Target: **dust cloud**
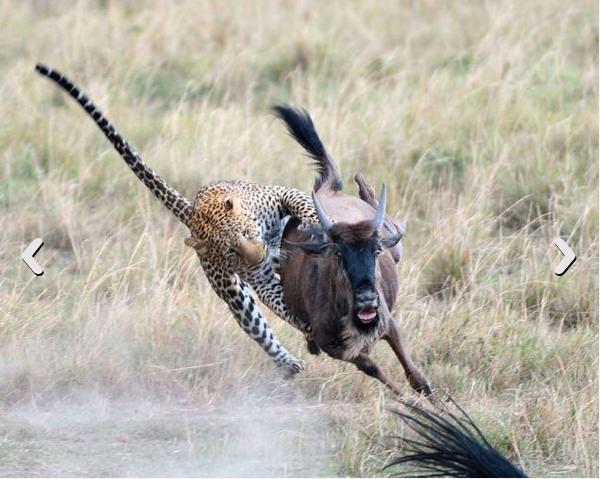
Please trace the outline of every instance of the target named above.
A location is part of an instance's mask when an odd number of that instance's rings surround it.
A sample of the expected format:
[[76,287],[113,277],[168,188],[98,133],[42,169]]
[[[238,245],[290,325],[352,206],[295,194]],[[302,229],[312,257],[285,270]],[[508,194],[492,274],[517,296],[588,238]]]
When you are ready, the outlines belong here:
[[0,476],[209,476],[213,477],[258,476],[319,476],[335,474],[335,447],[323,404],[281,395],[274,397],[257,388],[203,404],[192,401],[154,400],[144,396],[124,399],[110,399],[98,392],[85,392],[41,404],[32,401],[5,409],[0,415]]

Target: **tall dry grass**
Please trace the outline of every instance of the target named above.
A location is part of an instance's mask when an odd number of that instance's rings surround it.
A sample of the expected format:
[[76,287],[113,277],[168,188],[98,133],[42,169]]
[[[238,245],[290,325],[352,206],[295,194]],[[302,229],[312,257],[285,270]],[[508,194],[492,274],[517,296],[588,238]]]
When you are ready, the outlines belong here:
[[[124,474],[107,453],[103,468],[49,468],[46,450],[57,436],[26,416],[16,421],[15,411],[62,406],[68,416],[72,398],[84,390],[114,400],[173,402],[199,407],[254,399],[276,409],[280,396],[317,409],[330,452],[321,469],[310,469],[311,474],[378,475],[393,446],[384,437],[400,427],[384,409],[394,403],[382,387],[341,362],[307,355],[301,338],[270,315],[280,337],[293,353],[307,359],[310,369],[291,384],[282,384],[265,354],[243,335],[223,305],[209,289],[197,260],[183,242],[186,232],[138,182],[86,116],[53,85],[33,73],[37,60],[63,70],[83,87],[158,172],[189,197],[204,183],[232,177],[310,189],[314,174],[298,148],[266,112],[271,104],[288,101],[308,109],[348,181],[359,170],[374,184],[387,183],[390,211],[408,222],[397,312],[414,357],[434,385],[447,391],[476,419],[493,443],[532,474],[598,476],[598,31],[596,2],[504,1],[494,2],[262,2],[1,2],[0,9],[0,461],[2,474]],[[37,256],[47,272],[36,279],[18,257],[27,243],[40,235],[47,243]],[[551,242],[558,236],[564,237],[579,257],[570,272],[559,278],[552,273],[560,255]],[[200,431],[186,426],[181,432],[188,459],[203,452]],[[391,353],[381,346],[374,355],[386,370],[402,374]],[[312,437],[310,428],[294,444],[301,450]]]

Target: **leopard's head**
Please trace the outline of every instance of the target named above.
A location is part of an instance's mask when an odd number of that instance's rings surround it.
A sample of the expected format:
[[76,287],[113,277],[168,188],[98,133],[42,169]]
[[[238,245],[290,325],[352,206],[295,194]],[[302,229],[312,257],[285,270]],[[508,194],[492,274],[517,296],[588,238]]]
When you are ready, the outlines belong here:
[[199,198],[196,206],[191,238],[186,239],[186,244],[194,249],[202,256],[209,254],[220,255],[231,260],[237,258],[245,265],[251,267],[262,263],[266,258],[268,253],[267,248],[261,238],[262,231],[255,217],[249,209],[245,207],[242,199],[229,191],[211,191],[212,194]]

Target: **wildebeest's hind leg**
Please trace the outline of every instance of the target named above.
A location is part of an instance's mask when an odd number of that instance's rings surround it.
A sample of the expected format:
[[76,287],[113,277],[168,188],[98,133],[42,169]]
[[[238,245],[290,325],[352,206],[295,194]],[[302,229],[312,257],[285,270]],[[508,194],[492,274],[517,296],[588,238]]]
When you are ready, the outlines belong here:
[[[366,180],[363,175],[359,173],[354,178],[359,188],[359,197],[375,209],[378,209],[379,202],[376,197],[374,188],[366,182]],[[390,235],[400,234],[404,235],[405,231],[405,226],[400,224],[397,220],[386,214],[384,221],[384,227]],[[399,243],[389,249],[395,262],[398,264],[402,256],[402,245]]]
[[401,392],[399,387],[383,373],[377,364],[365,353],[360,353],[359,356],[348,361],[352,363],[360,370],[366,374],[377,379],[391,389],[395,393],[399,395]]
[[419,393],[423,393],[428,396],[432,393],[430,388],[424,376],[413,363],[405,346],[401,338],[400,329],[398,322],[390,316],[388,330],[384,338],[390,345],[403,367],[408,380],[413,389]]
[[359,197],[364,201],[369,204],[377,210],[378,202],[376,198],[376,194],[374,189],[371,185],[367,183],[363,175],[359,173],[360,174],[356,174],[354,178],[359,188]]

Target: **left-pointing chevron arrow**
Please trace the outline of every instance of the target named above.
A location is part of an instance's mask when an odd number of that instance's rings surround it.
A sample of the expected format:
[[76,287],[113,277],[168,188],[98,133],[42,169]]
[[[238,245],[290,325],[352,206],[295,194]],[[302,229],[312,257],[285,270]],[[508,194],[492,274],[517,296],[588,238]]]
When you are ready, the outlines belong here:
[[44,274],[44,270],[40,265],[34,258],[34,257],[44,244],[42,238],[35,238],[23,252],[21,256],[23,260],[35,275],[40,276]]

